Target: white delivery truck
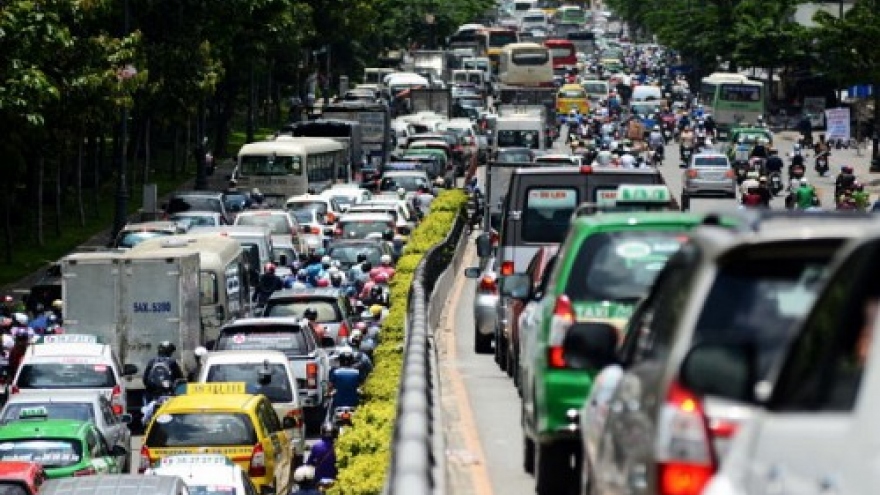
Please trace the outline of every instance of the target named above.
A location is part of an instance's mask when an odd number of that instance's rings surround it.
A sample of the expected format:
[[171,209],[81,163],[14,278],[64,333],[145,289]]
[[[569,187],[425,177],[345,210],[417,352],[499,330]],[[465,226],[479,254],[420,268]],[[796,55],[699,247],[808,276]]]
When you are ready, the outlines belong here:
[[542,151],[547,150],[547,141],[545,133],[546,111],[544,107],[536,105],[532,106],[504,105],[497,107],[498,115],[493,136],[492,149],[496,151],[501,148],[519,147]]
[[[166,340],[172,342],[177,348],[175,355],[187,375],[197,370],[194,351],[201,343],[200,316],[200,266],[198,253],[192,252],[164,253],[144,253],[108,251],[104,252],[70,254],[61,260],[61,275],[62,295],[65,302],[65,331],[69,333],[95,335],[110,345],[120,362],[133,364],[143,371],[149,360],[157,355],[157,344]],[[126,387],[129,412],[139,416],[143,390],[142,376],[134,376]]]

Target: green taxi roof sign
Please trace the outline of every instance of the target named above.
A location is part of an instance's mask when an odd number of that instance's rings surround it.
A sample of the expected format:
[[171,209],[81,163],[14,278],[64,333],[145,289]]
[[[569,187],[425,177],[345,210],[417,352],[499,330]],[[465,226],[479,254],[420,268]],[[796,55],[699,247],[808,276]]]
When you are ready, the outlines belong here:
[[44,407],[28,407],[22,409],[19,415],[19,419],[46,419],[48,416],[48,410]]
[[617,188],[614,200],[617,205],[629,203],[649,203],[666,204],[672,202],[672,196],[667,186],[663,185],[646,185],[624,184]]
[[43,336],[36,342],[43,344],[103,344],[102,339],[95,335],[83,334],[61,334],[59,335],[49,335]]

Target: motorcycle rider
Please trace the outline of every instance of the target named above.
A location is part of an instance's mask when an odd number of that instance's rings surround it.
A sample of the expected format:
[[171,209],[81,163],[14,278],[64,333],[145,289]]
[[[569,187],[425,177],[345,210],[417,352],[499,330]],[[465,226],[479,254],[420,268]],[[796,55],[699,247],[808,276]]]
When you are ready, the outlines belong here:
[[365,382],[370,373],[373,369],[373,364],[371,359],[361,347],[363,343],[363,335],[361,331],[357,330],[353,330],[351,335],[347,341],[354,352],[354,368],[359,371],[361,383]]
[[[316,470],[314,466],[306,464],[296,468],[293,477],[298,488],[289,495],[322,495],[323,493],[318,486],[318,480],[316,480]],[[334,469],[335,467],[335,459],[334,461]]]
[[760,137],[750,153],[749,158],[761,158],[766,159],[768,156],[768,151],[767,147],[768,143],[767,139]]
[[813,204],[813,199],[817,196],[815,190],[805,177],[799,180],[800,184],[798,188],[795,192],[795,202],[798,209],[804,210],[810,208]]
[[333,391],[333,408],[342,407],[347,407],[356,408],[359,403],[359,388],[362,382],[360,373],[354,366],[354,351],[350,346],[345,346],[340,349],[338,357],[339,366],[331,370],[329,378],[330,385]]
[[316,336],[319,342],[325,337],[326,333],[326,328],[317,321],[318,317],[318,313],[316,309],[312,307],[307,307],[303,313],[303,317]]
[[740,187],[741,188],[741,192],[744,196],[750,189],[757,189],[760,185],[758,172],[754,171],[748,171],[746,178],[742,183]]
[[662,159],[664,150],[665,140],[659,125],[655,125],[649,135],[648,140],[649,147],[655,151]]
[[768,151],[769,155],[765,162],[765,170],[767,171],[768,175],[775,172],[780,174],[784,166],[783,160],[779,157],[776,148],[770,147]]
[[766,176],[761,176],[759,179],[758,193],[761,197],[761,202],[762,206],[769,208],[773,195],[769,187],[768,180]]
[[849,166],[843,166],[835,181],[835,197],[839,196],[844,192],[852,188],[856,181],[853,168]]
[[275,291],[280,290],[284,288],[284,283],[280,277],[276,274],[276,268],[274,263],[268,262],[264,267],[264,273],[260,275],[253,297],[253,301],[260,305],[265,305],[268,300]]
[[311,447],[309,456],[305,464],[314,468],[314,477],[318,480],[336,480],[337,474],[335,444],[335,440],[337,436],[337,428],[332,422],[328,421],[322,424],[320,432],[320,440]]
[[8,354],[8,367],[10,376],[15,376],[26,353],[31,340],[35,334],[33,330],[28,326],[28,318],[26,314],[18,312],[13,314],[12,319],[12,326],[10,332],[13,339],[13,344]]
[[381,273],[384,273],[387,277],[388,281],[392,279],[396,272],[394,267],[392,265],[392,260],[391,256],[387,254],[383,254],[380,258],[379,266],[370,271],[370,276],[375,282],[376,277]]
[[157,356],[150,359],[146,365],[143,375],[143,381],[145,389],[145,399],[146,403],[150,403],[168,393],[169,388],[173,386],[176,381],[185,378],[179,364],[172,356],[176,350],[176,346],[169,341],[164,341],[159,343],[157,350]]
[[864,191],[864,185],[857,181],[853,184],[852,197],[858,209],[863,211],[866,210],[870,202],[870,195]]

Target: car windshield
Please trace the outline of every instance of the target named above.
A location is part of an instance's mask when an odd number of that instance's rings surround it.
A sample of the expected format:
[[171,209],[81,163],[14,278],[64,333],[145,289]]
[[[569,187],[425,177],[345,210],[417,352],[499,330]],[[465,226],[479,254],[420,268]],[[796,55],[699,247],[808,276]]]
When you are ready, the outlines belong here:
[[292,202],[286,204],[287,209],[292,211],[301,210],[308,210],[315,211],[322,215],[326,214],[328,209],[327,207],[327,203],[322,201],[298,201]]
[[293,390],[285,367],[279,363],[271,363],[268,367],[272,377],[268,384],[259,384],[260,372],[265,367],[263,363],[220,363],[210,365],[205,379],[206,383],[217,382],[246,382],[248,393],[260,394],[264,395],[272,402],[291,402],[293,398]]
[[257,225],[270,227],[272,234],[289,234],[291,228],[284,214],[257,214],[255,215],[239,215],[235,221],[235,225]]
[[224,329],[220,335],[215,346],[215,350],[280,350],[289,356],[305,354],[309,352],[305,333],[301,331],[298,326],[282,325],[260,325],[254,328],[240,327]]
[[499,163],[528,163],[532,161],[532,157],[531,153],[524,151],[499,151],[496,161]]
[[66,389],[111,388],[117,384],[112,369],[107,364],[97,364],[52,362],[50,363],[29,363],[22,366],[16,384],[20,388]]
[[337,311],[337,306],[332,301],[315,299],[306,299],[286,300],[282,299],[277,301],[269,301],[264,312],[264,316],[282,317],[287,316],[295,316],[302,317],[307,308],[314,308],[317,312],[317,321],[320,323],[332,323],[341,321],[341,316]]
[[420,176],[395,176],[391,177],[383,177],[379,188],[383,191],[395,191],[399,188],[402,188],[408,192],[415,192],[420,187],[428,184],[424,177]]
[[82,443],[74,439],[63,439],[41,438],[39,439],[25,439],[0,441],[0,461],[18,461],[35,462],[46,468],[56,468],[70,466],[80,463],[83,455]]
[[578,198],[578,192],[576,188],[553,187],[535,187],[527,190],[525,210],[522,216],[521,234],[523,241],[538,243],[561,243],[569,225],[572,214],[579,203]]
[[626,231],[620,232],[601,233],[590,236],[581,245],[572,266],[565,291],[572,299],[596,301],[634,301],[646,295],[657,275],[664,266],[668,258],[677,251],[686,238],[681,232],[671,231],[656,232]]
[[63,419],[90,422],[95,422],[94,409],[92,403],[80,402],[55,402],[47,401],[45,402],[30,402],[10,403],[4,408],[0,417],[0,422],[6,423],[18,420],[23,409],[28,409],[38,407],[46,410],[48,419]]
[[539,132],[535,130],[524,131],[518,130],[501,130],[497,132],[497,145],[500,147],[521,147],[533,149],[537,149],[540,147],[539,136]]
[[593,94],[604,94],[608,92],[608,88],[607,85],[598,83],[584,83],[582,84],[587,93]]
[[301,224],[309,224],[317,222],[314,210],[308,209],[295,209],[287,211]]
[[210,413],[188,413],[164,414],[157,416],[153,422],[144,444],[152,448],[177,447],[196,447],[253,445],[257,443],[257,436],[253,425],[247,414],[236,413],[212,412]]
[[392,227],[387,221],[377,220],[361,220],[357,221],[352,220],[339,223],[339,228],[342,239],[363,239],[372,234],[381,234]]
[[[814,251],[815,257],[798,256],[794,249],[777,249],[774,254],[757,259],[751,252],[748,257],[735,258],[720,267],[696,324],[694,339],[701,341],[718,339],[722,341],[736,340],[755,344],[755,348],[759,350],[758,361],[759,379],[764,378],[780,354],[787,346],[791,336],[789,331],[810,309],[820,287],[819,280],[834,251],[833,245],[828,247],[825,257]],[[824,249],[818,245],[816,250]]]
[[180,223],[188,228],[196,226],[218,226],[219,224],[216,216],[212,215],[172,215],[169,220]]
[[704,157],[698,156],[694,158],[694,166],[700,168],[728,168],[728,163],[727,158],[722,156],[718,156]]
[[163,237],[172,235],[170,232],[153,230],[140,230],[136,231],[121,232],[117,242],[117,247],[126,248],[131,248],[140,243],[146,240],[159,237]]
[[338,260],[341,264],[349,266],[356,263],[358,254],[362,253],[366,255],[368,261],[374,266],[378,266],[380,257],[382,253],[378,246],[372,246],[361,244],[355,245],[341,245],[331,246],[327,254],[334,260]]

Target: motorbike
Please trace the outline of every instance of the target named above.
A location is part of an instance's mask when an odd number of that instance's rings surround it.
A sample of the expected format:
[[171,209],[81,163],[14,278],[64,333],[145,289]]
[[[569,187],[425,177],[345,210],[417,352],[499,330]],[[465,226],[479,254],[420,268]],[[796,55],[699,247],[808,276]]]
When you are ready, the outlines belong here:
[[805,165],[793,165],[789,167],[789,179],[800,179],[804,177],[805,173]]
[[775,171],[768,174],[768,181],[770,190],[774,196],[778,195],[784,188],[783,183],[780,172]]
[[478,227],[482,221],[484,209],[484,197],[480,191],[475,191],[470,196],[467,203],[466,208],[469,229],[472,231]]
[[818,174],[823,177],[828,173],[829,167],[828,159],[831,152],[825,151],[816,156],[815,161],[815,169]]
[[693,154],[693,149],[689,148],[682,148],[681,153],[682,163],[680,167],[685,168],[689,165],[691,158]]
[[661,166],[664,158],[663,153],[663,149],[659,147],[651,151],[651,164],[656,167]]

